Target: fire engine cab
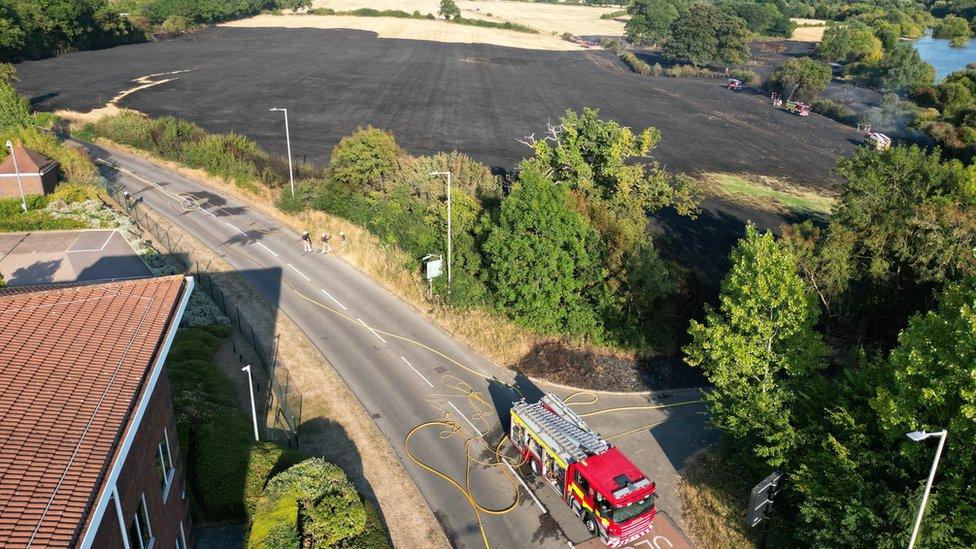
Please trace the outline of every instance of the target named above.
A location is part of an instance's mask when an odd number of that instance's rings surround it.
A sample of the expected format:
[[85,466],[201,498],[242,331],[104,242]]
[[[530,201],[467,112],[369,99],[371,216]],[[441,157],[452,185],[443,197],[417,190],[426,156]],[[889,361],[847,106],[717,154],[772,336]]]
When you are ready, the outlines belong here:
[[515,403],[511,411],[510,439],[535,473],[546,481],[582,520],[591,534],[599,536],[608,546],[615,547],[631,542],[650,531],[655,513],[656,486],[619,450],[589,428],[580,417],[555,395],[547,394],[538,402],[529,404],[524,399]]

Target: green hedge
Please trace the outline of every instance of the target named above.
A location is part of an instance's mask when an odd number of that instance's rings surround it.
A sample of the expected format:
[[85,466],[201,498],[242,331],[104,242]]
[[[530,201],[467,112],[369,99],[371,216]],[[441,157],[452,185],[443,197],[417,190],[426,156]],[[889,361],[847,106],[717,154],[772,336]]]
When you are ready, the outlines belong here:
[[848,125],[855,126],[858,122],[858,115],[853,109],[843,104],[827,99],[821,99],[814,102],[811,106],[811,110],[816,113],[823,115]]
[[153,119],[128,111],[118,115],[104,118],[91,126],[86,126],[84,130],[113,141],[151,152],[164,158],[183,163],[191,167],[202,169],[213,175],[230,180],[243,187],[253,186],[262,183],[274,186],[283,184],[287,179],[287,159],[270,155],[249,139],[239,134],[210,134],[195,124],[169,116]]
[[66,218],[58,218],[44,209],[50,203],[50,198],[46,196],[34,195],[27,195],[25,200],[28,208],[27,212],[23,211],[20,197],[0,198],[0,232],[21,232],[47,230],[66,230],[84,228],[89,227],[85,222]]

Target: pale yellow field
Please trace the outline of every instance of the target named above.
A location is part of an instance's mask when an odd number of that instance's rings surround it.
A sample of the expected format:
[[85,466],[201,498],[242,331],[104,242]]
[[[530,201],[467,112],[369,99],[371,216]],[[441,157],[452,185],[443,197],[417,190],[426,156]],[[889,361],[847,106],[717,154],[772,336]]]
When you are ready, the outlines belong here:
[[583,49],[579,46],[546,33],[534,34],[450,23],[443,20],[432,21],[411,19],[375,17],[300,15],[261,15],[251,18],[224,23],[223,26],[240,27],[320,28],[327,29],[355,29],[375,32],[382,38],[420,40],[451,43],[477,43],[527,49],[558,51]]
[[[558,33],[569,32],[576,35],[608,35],[621,36],[624,32],[624,23],[610,19],[600,19],[601,15],[619,10],[622,8],[610,8],[497,0],[455,0],[464,18],[481,19],[517,23],[531,27],[543,33]],[[338,11],[347,11],[366,7],[381,10],[400,10],[408,12],[419,11],[423,14],[432,13],[437,15],[440,0],[315,0],[314,7],[331,8]]]
[[798,25],[814,25],[812,26],[801,26],[796,28],[791,38],[793,40],[805,42],[820,42],[827,27],[825,20],[797,18],[790,19]]

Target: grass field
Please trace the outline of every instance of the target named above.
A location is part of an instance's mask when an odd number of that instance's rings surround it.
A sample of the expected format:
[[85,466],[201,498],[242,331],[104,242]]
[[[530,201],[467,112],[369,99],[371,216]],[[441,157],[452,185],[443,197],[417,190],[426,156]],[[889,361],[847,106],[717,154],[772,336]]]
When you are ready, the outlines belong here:
[[788,184],[771,177],[752,176],[748,177],[724,173],[706,173],[704,177],[706,188],[717,195],[741,202],[758,209],[769,211],[784,211],[803,216],[812,215],[822,217],[829,216],[836,202],[835,198],[818,193],[810,189]]

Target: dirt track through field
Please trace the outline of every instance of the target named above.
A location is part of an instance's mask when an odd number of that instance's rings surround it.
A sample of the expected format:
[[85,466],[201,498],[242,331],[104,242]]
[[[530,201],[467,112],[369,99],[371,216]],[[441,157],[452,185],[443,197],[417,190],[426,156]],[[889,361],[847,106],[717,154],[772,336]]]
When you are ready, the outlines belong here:
[[337,29],[251,29],[220,27],[180,39],[73,54],[19,65],[20,89],[35,99],[36,108],[86,110],[101,106],[120,91],[134,87],[132,81],[145,75],[184,70],[170,81],[126,96],[118,103],[154,115],[175,115],[197,122],[209,130],[242,132],[274,152],[285,152],[281,117],[267,111],[270,106],[289,107],[293,153],[302,161],[326,163],[332,146],[343,136],[366,124],[393,130],[402,146],[418,155],[456,148],[493,167],[510,169],[532,151],[518,141],[531,134],[540,135],[567,110],[590,106],[636,130],[655,125],[664,136],[653,156],[670,169],[693,172],[760,173],[816,187],[831,185],[837,156],[850,153],[856,140],[853,130],[819,116],[800,118],[772,107],[760,96],[727,91],[721,79],[644,78],[629,72],[617,58],[604,51],[537,51],[480,44],[452,44],[379,38],[365,31]]

